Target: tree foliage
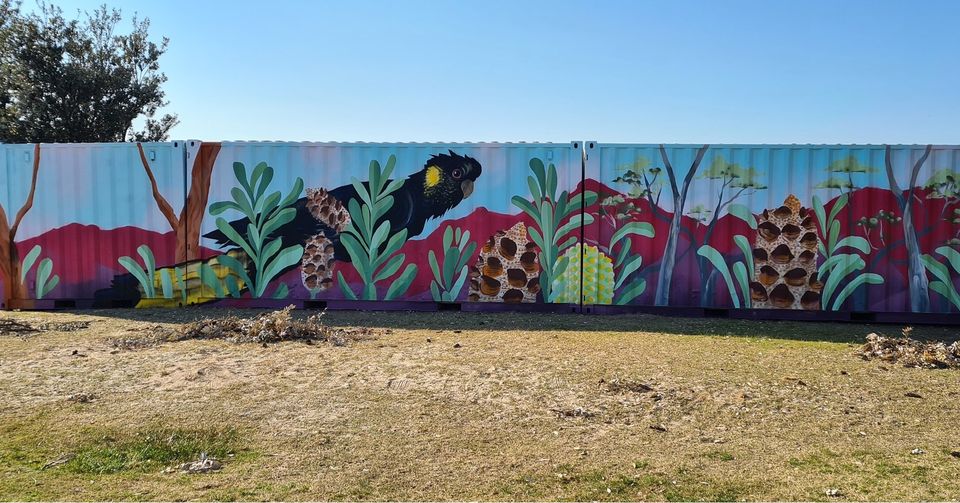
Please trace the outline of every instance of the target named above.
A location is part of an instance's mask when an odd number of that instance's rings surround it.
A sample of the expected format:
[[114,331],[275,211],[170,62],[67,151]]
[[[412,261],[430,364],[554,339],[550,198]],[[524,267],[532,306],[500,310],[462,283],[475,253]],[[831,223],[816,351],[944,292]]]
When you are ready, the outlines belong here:
[[[158,61],[169,43],[165,37],[158,44],[149,39],[150,20],[133,18],[129,33],[118,33],[122,11],[103,6],[76,19],[67,19],[60,8],[41,2],[36,12],[25,12],[15,0],[0,0],[0,142],[16,143],[35,142],[72,142],[161,141],[178,122],[177,116],[168,114],[157,117],[158,110],[167,104],[162,85],[168,78],[159,70]],[[144,122],[144,130],[134,131],[134,121],[140,117]]]

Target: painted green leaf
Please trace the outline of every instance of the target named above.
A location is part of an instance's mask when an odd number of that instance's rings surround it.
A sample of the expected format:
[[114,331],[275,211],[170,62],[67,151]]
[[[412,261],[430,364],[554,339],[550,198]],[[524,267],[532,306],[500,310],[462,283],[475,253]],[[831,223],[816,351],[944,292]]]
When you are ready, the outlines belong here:
[[636,235],[649,238],[653,238],[655,234],[654,228],[650,223],[644,222],[629,222],[614,232],[610,239],[610,247],[611,249],[625,237],[631,235]]
[[444,300],[440,292],[435,280],[431,280],[430,289],[432,297],[435,302],[440,302]]
[[239,246],[251,257],[256,256],[255,252],[243,237],[222,217],[218,217],[216,220],[216,226],[230,241]]
[[834,252],[845,247],[851,247],[857,249],[862,253],[867,254],[870,252],[870,247],[869,243],[865,238],[858,236],[847,236],[837,242],[834,248]]
[[[387,197],[401,187],[404,183],[404,179],[393,180],[381,193],[381,195],[385,201]],[[388,210],[392,205],[392,197],[387,205]]]
[[428,260],[434,279],[441,282],[442,278],[436,256],[433,250],[428,251]]
[[836,217],[839,213],[847,204],[849,197],[847,193],[844,193],[837,198],[827,218],[831,222],[835,222]]
[[837,249],[836,244],[838,239],[840,227],[839,221],[833,220],[830,227],[828,242],[827,248],[829,249],[831,254],[836,253]]
[[474,254],[477,247],[477,243],[468,243],[466,247],[462,252],[461,256],[457,264],[457,269],[461,269],[468,265],[469,261],[472,259]]
[[142,245],[137,248],[138,255],[139,254],[143,260],[146,267],[146,271],[151,278],[155,270],[155,261],[154,256],[148,245]]
[[338,284],[342,293],[343,293],[344,297],[350,300],[357,300],[357,296],[349,287],[346,281],[343,276],[341,271],[337,271],[338,279]]
[[442,249],[445,250],[449,249],[452,245],[454,236],[454,232],[452,226],[446,226],[442,235]]
[[735,308],[740,308],[740,300],[733,282],[729,268],[719,251],[709,245],[703,245],[698,249],[697,254],[708,259],[711,263],[720,273],[726,283],[731,298]]
[[368,257],[364,248],[359,241],[351,233],[341,233],[340,240],[351,259],[352,264],[359,274],[363,277],[367,277],[376,266],[369,263]]
[[273,295],[273,299],[283,299],[287,297],[289,293],[289,288],[285,283],[281,283],[277,288]]
[[261,200],[274,176],[274,170],[268,166],[265,162],[261,162],[255,167],[253,175],[252,187],[256,188],[254,200]]
[[227,275],[224,279],[227,289],[231,296],[235,298],[240,298],[241,294],[239,286],[237,282],[237,275]]
[[231,194],[234,199],[234,202],[239,206],[240,210],[248,219],[253,220],[256,216],[253,209],[251,201],[247,197],[240,188],[235,187],[231,189]]
[[261,263],[265,263],[271,259],[280,249],[282,245],[282,240],[277,239],[268,243],[264,248],[261,253],[259,257],[258,257]]
[[267,264],[262,276],[262,285],[255,285],[258,292],[258,297],[262,295],[266,289],[267,285],[277,277],[282,270],[295,265],[300,262],[303,256],[303,246],[299,245],[295,245],[286,248],[279,252],[277,256]]
[[462,290],[466,280],[469,275],[468,267],[464,266],[460,271],[461,271],[456,281],[453,286],[448,292],[450,295],[449,301],[455,301],[459,295]]
[[269,218],[274,211],[278,209],[281,196],[281,192],[277,191],[270,194],[264,199],[258,199],[254,210],[258,215],[258,220],[262,221],[265,217]]
[[351,182],[362,204],[369,207],[373,205],[373,201],[370,193],[360,180],[355,177],[351,177]]
[[952,284],[950,272],[946,265],[943,264],[930,255],[926,254],[921,256],[921,260],[927,270],[941,281],[947,284]]
[[556,230],[555,239],[558,240],[569,233],[575,231],[579,231],[582,223],[584,222],[582,214],[576,214],[568,220],[568,222]]
[[217,298],[224,298],[224,293],[223,286],[212,267],[206,263],[201,263],[199,269],[200,278],[202,283],[212,290]]
[[41,252],[41,245],[35,245],[25,257],[22,261],[21,266],[20,279],[21,283],[25,282],[27,274],[32,268],[36,260]]
[[146,273],[134,259],[128,256],[123,256],[118,259],[118,263],[127,270],[130,274],[134,276],[143,289],[147,298],[153,298],[153,286],[152,282],[148,281]]
[[514,196],[511,200],[513,204],[522,210],[526,213],[532,218],[536,221],[539,221],[539,212],[535,208],[532,203],[523,198],[519,196]]
[[614,264],[614,268],[619,268],[630,255],[631,249],[631,241],[628,237],[621,245]]
[[373,266],[378,267],[388,258],[395,253],[399,251],[407,239],[407,229],[401,229],[400,231],[392,235],[388,241],[386,246],[379,257],[376,258]]
[[744,307],[748,308],[751,307],[751,301],[749,289],[749,279],[747,275],[747,269],[743,261],[736,261],[733,266],[733,273],[740,289],[740,294],[743,301]]
[[558,178],[557,171],[555,166],[552,162],[548,167],[546,174],[546,196],[553,198],[556,196],[556,191],[558,183]]
[[247,178],[244,164],[239,162],[234,162],[233,167],[234,173],[237,180],[241,185],[248,193],[252,193]]
[[38,266],[36,281],[38,298],[43,298],[43,291],[52,273],[53,263],[50,258],[46,258],[41,260]]
[[960,252],[952,248],[945,246],[936,249],[935,251],[946,258],[956,272],[960,275]]
[[948,285],[940,281],[931,281],[929,287],[937,293],[947,298],[950,303],[953,304],[956,309],[960,310],[960,294],[953,288],[952,284]]
[[388,278],[397,272],[402,265],[406,257],[401,253],[394,256],[388,260],[386,264],[377,274],[374,279],[374,281],[381,281]]
[[826,215],[823,203],[821,199],[817,196],[815,194],[812,198],[813,206],[818,222],[820,229],[821,236],[826,237],[829,224],[826,219]]
[[614,286],[614,289],[618,289],[631,274],[638,270],[642,265],[642,255],[636,255],[624,265],[622,269],[619,271],[618,278]]
[[636,282],[632,283],[630,287],[618,296],[615,302],[618,305],[626,305],[645,291],[646,285],[646,279],[641,279]]
[[49,293],[58,285],[59,281],[59,275],[53,275],[49,280],[44,283],[43,287],[39,290],[38,294],[38,298],[41,299],[45,297]]
[[533,176],[528,176],[527,179],[528,188],[531,196],[533,200],[540,200],[543,196]]
[[740,204],[732,204],[728,206],[728,213],[742,220],[748,224],[752,230],[757,230],[758,225],[756,217],[747,206]]
[[857,255],[848,255],[849,259],[838,263],[833,269],[824,284],[822,292],[822,304],[824,309],[830,309],[830,301],[836,288],[842,279],[854,272],[862,270],[865,266],[865,263],[861,257]]
[[748,274],[750,278],[755,276],[754,264],[751,246],[749,240],[745,236],[739,235],[735,235],[733,239],[743,255],[744,262],[747,264]]
[[300,195],[303,191],[304,183],[302,179],[298,177],[295,181],[290,193],[286,196],[279,206],[284,208],[289,206],[299,199]]
[[596,202],[598,198],[598,194],[593,191],[585,191],[581,193],[584,200],[583,202],[584,206],[591,206]]
[[[229,255],[222,255],[217,258],[218,262],[232,271],[233,275],[241,279],[248,288],[253,284],[244,266],[235,258]],[[234,295],[234,297],[238,297],[240,295]],[[228,279],[233,276],[227,276]],[[234,293],[232,289],[231,291],[232,295]]]
[[159,272],[161,283],[161,291],[164,299],[173,299],[173,282],[171,278],[169,272],[171,271],[161,269]]
[[853,294],[855,290],[864,284],[881,284],[884,282],[882,277],[880,275],[872,273],[862,273],[847,284],[837,295],[832,307],[833,312],[839,310],[848,297]]
[[529,165],[534,174],[535,175],[539,185],[545,193],[547,187],[545,170],[543,162],[538,158],[533,158],[529,161]]
[[527,226],[527,230],[528,234],[535,244],[543,251],[546,247],[543,238],[540,233],[536,228]]
[[459,249],[455,248],[448,248],[445,253],[444,257],[443,272],[443,284],[445,288],[449,288],[452,284],[454,280],[454,276],[457,270],[457,266],[459,255]]
[[230,209],[240,212],[242,211],[241,207],[232,201],[222,201],[210,204],[209,211],[210,215],[215,216],[220,214]]
[[385,295],[384,300],[392,300],[403,295],[410,285],[416,275],[417,269],[416,265],[412,264],[408,264],[401,275],[393,282],[392,282]]

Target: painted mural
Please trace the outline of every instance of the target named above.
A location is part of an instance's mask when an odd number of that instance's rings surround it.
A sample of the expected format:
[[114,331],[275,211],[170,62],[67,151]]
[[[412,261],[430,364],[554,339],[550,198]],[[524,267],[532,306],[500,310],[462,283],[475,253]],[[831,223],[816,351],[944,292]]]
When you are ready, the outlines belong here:
[[355,302],[500,303],[946,313],[960,311],[960,147],[932,146],[662,145],[544,144],[369,144],[176,141],[160,144],[0,145],[0,283],[4,308],[43,308],[57,305],[159,307],[194,305],[248,306],[264,302]]

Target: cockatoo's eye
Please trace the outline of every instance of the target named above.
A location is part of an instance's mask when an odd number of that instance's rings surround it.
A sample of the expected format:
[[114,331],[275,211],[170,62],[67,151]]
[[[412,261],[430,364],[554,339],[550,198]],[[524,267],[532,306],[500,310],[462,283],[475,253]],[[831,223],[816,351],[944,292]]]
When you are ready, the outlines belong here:
[[456,168],[452,171],[452,175],[455,179],[459,179],[463,176],[463,172],[461,168]]

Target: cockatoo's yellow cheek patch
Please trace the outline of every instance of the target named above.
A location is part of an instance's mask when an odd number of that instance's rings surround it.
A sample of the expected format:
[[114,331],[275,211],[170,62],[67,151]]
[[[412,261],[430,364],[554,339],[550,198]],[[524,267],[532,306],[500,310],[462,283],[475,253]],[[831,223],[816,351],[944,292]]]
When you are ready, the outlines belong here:
[[440,181],[442,177],[442,173],[441,169],[435,166],[429,166],[426,171],[425,180],[425,187],[430,188],[435,187]]

